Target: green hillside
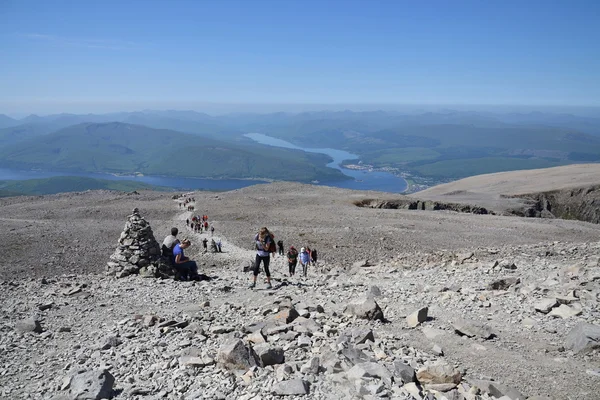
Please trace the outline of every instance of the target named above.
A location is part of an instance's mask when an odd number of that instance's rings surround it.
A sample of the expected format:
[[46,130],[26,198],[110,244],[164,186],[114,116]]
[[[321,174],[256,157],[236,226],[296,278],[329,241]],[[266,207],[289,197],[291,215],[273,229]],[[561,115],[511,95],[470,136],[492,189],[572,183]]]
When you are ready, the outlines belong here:
[[140,172],[149,175],[159,175],[210,178],[261,178],[281,180],[311,181],[317,179],[322,181],[346,178],[337,170],[325,167],[329,158],[316,154],[310,154],[300,151],[281,149],[274,150],[268,147],[249,143],[237,144],[164,129],[153,129],[144,126],[113,122],[109,123],[89,123],[72,126],[53,133],[29,139],[0,149],[0,167],[21,169],[43,169],[61,171],[128,173]]
[[122,180],[107,180],[82,177],[63,176],[41,179],[35,179],[15,181],[16,180],[0,180],[0,197],[6,197],[24,195],[39,195],[54,194],[64,192],[71,192],[102,189],[129,192],[136,190],[154,190],[167,191],[171,189],[138,182]]

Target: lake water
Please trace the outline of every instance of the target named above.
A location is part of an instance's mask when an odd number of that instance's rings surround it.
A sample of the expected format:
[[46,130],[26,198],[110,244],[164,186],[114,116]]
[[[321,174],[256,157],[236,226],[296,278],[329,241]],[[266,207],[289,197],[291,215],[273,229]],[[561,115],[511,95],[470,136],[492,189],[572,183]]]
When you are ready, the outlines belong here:
[[[265,135],[257,133],[251,133],[244,135],[259,143],[272,146],[300,150],[307,152],[326,154],[334,160],[326,166],[339,170],[353,179],[319,183],[321,185],[358,190],[371,190],[396,193],[404,192],[408,185],[404,179],[387,172],[348,169],[341,166],[342,162],[346,160],[358,160],[358,156],[345,151],[327,148],[303,148],[296,146],[291,143]],[[153,176],[117,176],[109,174],[76,172],[30,171],[24,171],[0,168],[0,180],[16,180],[39,179],[61,176],[76,176],[110,180],[125,180],[134,181],[181,190],[208,190],[223,191],[237,189],[257,184],[267,183],[266,181],[233,179],[209,179]]]
[[344,174],[354,179],[322,183],[322,185],[358,190],[371,190],[396,193],[404,192],[408,186],[407,182],[401,177],[396,176],[391,173],[380,171],[354,170],[342,167],[342,162],[346,160],[358,160],[360,156],[341,150],[326,148],[302,148],[286,141],[258,133],[250,133],[243,135],[255,141],[265,145],[305,151],[306,152],[326,154],[334,160],[326,166],[340,170]]
[[266,181],[252,180],[228,179],[209,179],[153,176],[117,176],[109,174],[91,173],[63,172],[41,171],[23,171],[0,168],[0,180],[16,180],[39,179],[61,176],[75,176],[109,180],[124,180],[140,182],[182,190],[184,189],[221,191],[232,190],[263,183],[267,183]]

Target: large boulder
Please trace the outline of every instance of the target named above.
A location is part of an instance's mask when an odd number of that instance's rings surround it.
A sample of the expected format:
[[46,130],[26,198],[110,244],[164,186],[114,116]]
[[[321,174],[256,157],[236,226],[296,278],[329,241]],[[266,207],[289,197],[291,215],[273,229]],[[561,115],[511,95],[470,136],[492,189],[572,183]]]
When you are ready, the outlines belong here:
[[256,364],[255,356],[253,351],[245,346],[241,340],[237,339],[232,339],[222,345],[218,352],[218,363],[223,367],[230,370],[246,370]]
[[354,301],[347,305],[344,311],[345,314],[353,315],[357,317],[362,319],[375,320],[379,320],[384,321],[384,317],[383,312],[380,307],[375,301],[372,297],[364,297]]
[[70,394],[72,399],[77,400],[90,400],[111,399],[113,395],[113,387],[115,380],[113,376],[106,370],[93,370],[72,376],[70,387]]
[[483,339],[491,339],[494,335],[492,332],[490,327],[484,324],[478,322],[472,321],[462,320],[458,320],[453,323],[454,330],[460,334],[469,337],[479,337]]
[[416,374],[418,381],[422,384],[442,384],[449,383],[456,384],[460,383],[462,376],[461,372],[454,368],[448,363],[442,361],[431,365],[425,366],[419,369]]
[[33,318],[28,318],[17,322],[15,327],[17,331],[22,332],[29,332],[42,333],[43,329],[40,323],[37,319]]
[[261,343],[254,346],[253,349],[257,356],[258,362],[261,367],[265,367],[271,365],[281,364],[285,361],[284,352],[281,347],[272,347],[269,343]]
[[581,322],[572,329],[568,334],[565,341],[565,348],[569,349],[577,353],[586,353],[596,349],[600,349],[600,325],[597,325]]

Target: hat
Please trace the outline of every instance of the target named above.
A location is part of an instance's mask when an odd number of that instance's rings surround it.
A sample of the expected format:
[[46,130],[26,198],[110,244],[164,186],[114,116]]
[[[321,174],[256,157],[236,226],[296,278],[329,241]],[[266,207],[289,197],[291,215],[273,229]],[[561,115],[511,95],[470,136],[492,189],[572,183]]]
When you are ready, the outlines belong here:
[[295,247],[294,246],[290,246],[290,250],[293,250],[291,249],[295,250]]
[[305,249],[303,246],[301,249],[301,252],[304,252],[305,250]]

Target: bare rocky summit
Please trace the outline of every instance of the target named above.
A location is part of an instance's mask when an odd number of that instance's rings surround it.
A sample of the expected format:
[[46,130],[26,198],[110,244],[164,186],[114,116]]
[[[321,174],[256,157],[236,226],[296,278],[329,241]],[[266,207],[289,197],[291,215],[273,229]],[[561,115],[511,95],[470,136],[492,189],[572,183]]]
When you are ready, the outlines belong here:
[[[0,199],[1,239],[6,248],[0,271],[0,399],[268,399],[275,398],[356,399],[595,399],[600,391],[600,246],[597,225],[586,222],[420,210],[363,208],[355,205],[365,199],[382,198],[402,200],[406,197],[287,183],[277,183],[221,193],[194,192],[196,214],[207,214],[223,244],[223,253],[203,252],[200,241],[211,233],[192,233],[184,223],[193,213],[181,209],[170,194],[149,192],[131,195],[105,191]],[[201,272],[215,278],[209,282],[179,282],[168,279],[147,279],[135,274],[106,275],[105,268],[135,207],[159,242],[175,226],[194,243],[186,253],[198,262]],[[319,265],[310,267],[308,278],[287,277],[287,261],[279,255],[272,260],[273,290],[260,281],[256,290],[247,289],[251,276],[243,271],[253,257],[252,235],[261,226],[268,226],[285,244],[319,249]]]

